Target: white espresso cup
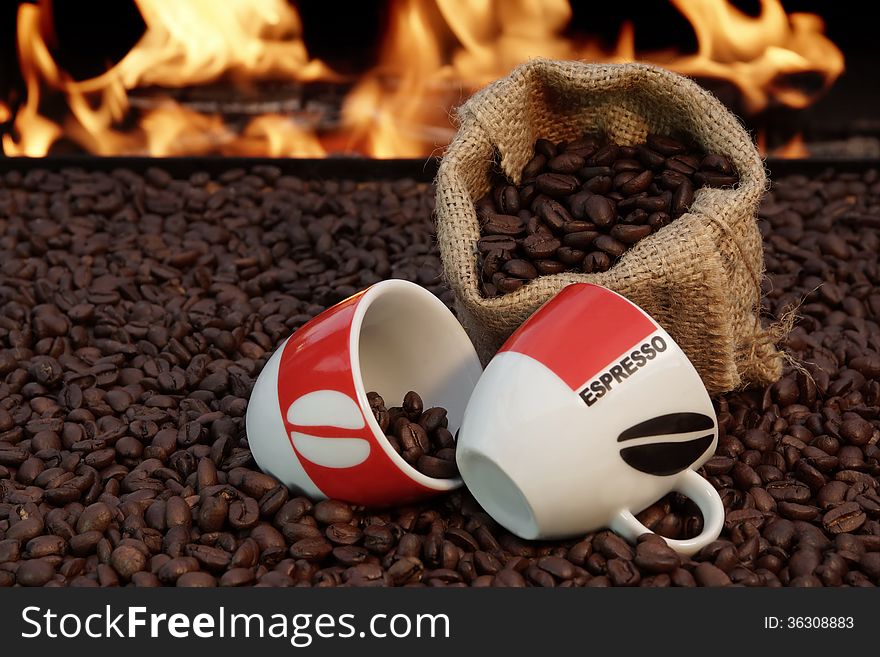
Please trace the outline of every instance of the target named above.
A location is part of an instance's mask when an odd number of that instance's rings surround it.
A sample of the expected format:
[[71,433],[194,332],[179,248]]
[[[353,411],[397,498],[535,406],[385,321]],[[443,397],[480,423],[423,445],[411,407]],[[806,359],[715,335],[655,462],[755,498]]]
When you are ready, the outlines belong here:
[[698,536],[685,540],[665,539],[679,553],[692,554],[718,537],[724,521],[724,509],[717,491],[694,470],[712,456],[717,443],[717,421],[709,396],[695,368],[669,335],[646,313],[625,298],[599,285],[571,284],[543,306],[513,334],[489,364],[475,388],[466,409],[458,437],[457,463],[465,484],[488,513],[508,530],[526,539],[567,538],[608,526],[631,542],[648,530],[634,515],[674,490],[694,501],[703,513],[703,530]]

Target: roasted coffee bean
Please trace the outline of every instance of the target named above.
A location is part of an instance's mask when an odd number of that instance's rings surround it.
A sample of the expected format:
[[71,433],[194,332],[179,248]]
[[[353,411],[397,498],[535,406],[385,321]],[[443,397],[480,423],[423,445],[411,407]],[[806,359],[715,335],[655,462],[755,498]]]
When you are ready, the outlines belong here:
[[[447,409],[440,407],[433,407],[425,410],[419,421],[425,431],[432,435],[436,435],[439,430],[444,430],[448,423],[447,416]],[[451,444],[447,444],[443,447],[449,447]]]
[[248,497],[242,499],[234,500],[229,504],[227,516],[228,521],[232,528],[240,530],[253,528],[259,520],[259,507],[255,499]]
[[508,569],[504,569],[497,573],[492,582],[493,586],[500,587],[506,587],[521,588],[526,586],[526,581],[520,573],[514,570]]
[[192,557],[177,557],[165,562],[158,570],[156,574],[160,581],[166,584],[174,582],[185,573],[197,571],[199,567],[198,561]]
[[513,236],[521,234],[525,231],[525,223],[517,216],[498,214],[492,214],[482,226],[483,232],[487,235],[494,235]]
[[568,209],[556,200],[544,197],[544,199],[537,207],[538,214],[546,226],[556,231],[563,229],[566,224],[572,221],[575,217],[570,213]]
[[671,212],[673,217],[678,217],[689,209],[694,199],[694,190],[692,185],[686,178],[676,189],[673,194]]
[[294,543],[289,549],[290,556],[296,559],[305,559],[312,561],[319,562],[329,555],[332,551],[332,544],[321,538],[305,538]]
[[279,548],[283,551],[285,544],[285,540],[281,533],[274,527],[267,523],[260,523],[250,531],[250,536],[258,545],[264,556],[266,551],[275,548]]
[[622,221],[622,225],[629,227],[640,226],[644,226],[647,222],[649,215],[645,210],[639,209],[635,209],[624,217]]
[[634,244],[650,234],[652,230],[650,226],[642,225],[632,225],[618,224],[613,227],[610,232],[610,236],[620,242],[626,244]]
[[562,243],[565,247],[584,252],[588,250],[601,233],[594,231],[569,232],[563,236]]
[[566,196],[575,192],[579,186],[579,181],[575,176],[558,173],[545,173],[537,176],[536,181],[537,186],[540,191],[552,197]]
[[725,156],[716,154],[708,154],[701,160],[700,168],[705,170],[714,171],[725,174],[732,174],[734,171],[733,167],[729,160]]
[[421,415],[423,411],[423,401],[417,392],[413,391],[410,391],[406,393],[403,401],[402,408],[411,421],[416,421]]
[[607,197],[596,194],[587,199],[585,206],[586,216],[596,225],[602,227],[607,227],[613,222],[616,215],[615,209],[613,203]]
[[119,576],[126,580],[130,580],[135,573],[145,570],[147,565],[147,554],[143,551],[131,546],[126,545],[117,547],[112,553],[110,557],[110,564]]
[[621,538],[615,534],[606,531],[598,534],[594,540],[594,547],[608,559],[615,558],[619,558],[623,560],[631,561],[634,557],[634,553],[631,547]]
[[516,247],[516,242],[514,238],[506,235],[488,235],[479,239],[477,245],[478,249],[483,252],[500,251],[513,251]]
[[43,535],[32,539],[25,544],[24,556],[29,559],[36,559],[49,556],[63,556],[66,551],[66,547],[65,540],[59,536],[49,535]]
[[840,435],[852,445],[863,446],[869,442],[875,430],[871,423],[858,415],[852,414],[840,424]]
[[202,567],[212,571],[221,571],[227,567],[231,561],[231,555],[222,549],[205,545],[189,545],[186,551],[187,555],[196,559]]
[[288,542],[293,543],[305,538],[312,538],[319,537],[323,534],[318,527],[312,524],[308,524],[304,522],[293,522],[282,525],[281,530]]
[[525,260],[518,259],[506,261],[502,267],[502,271],[511,277],[525,280],[529,280],[537,277],[537,271],[531,263]]
[[580,178],[584,180],[588,180],[597,177],[610,177],[612,173],[611,167],[607,166],[590,166],[580,169],[577,173]]
[[694,570],[694,577],[697,583],[702,586],[712,587],[725,586],[731,583],[729,576],[722,570],[711,563],[703,562],[698,564]]
[[539,275],[551,275],[561,273],[566,270],[566,266],[557,260],[543,259],[536,260],[532,263],[535,267]]
[[857,502],[847,502],[826,512],[822,518],[822,523],[825,529],[833,534],[850,533],[855,531],[865,523],[866,519],[866,515]]
[[6,533],[6,538],[17,540],[24,543],[34,538],[42,533],[44,529],[44,524],[41,518],[37,517],[27,517],[10,526]]
[[185,501],[179,496],[171,496],[166,502],[166,526],[170,528],[178,525],[188,527],[192,524],[192,515],[189,507]]
[[423,454],[417,461],[415,465],[418,470],[429,477],[440,478],[450,478],[458,476],[458,470],[454,460],[446,460],[425,454]]
[[548,556],[538,559],[537,566],[548,573],[561,580],[565,580],[572,579],[576,573],[574,565],[562,557],[554,556]]
[[188,572],[177,578],[175,586],[179,587],[196,588],[212,588],[218,585],[216,578],[210,574],[205,572]]
[[584,183],[583,188],[584,191],[599,195],[604,195],[610,193],[613,187],[613,179],[609,176],[598,176],[596,177],[590,178]]
[[386,526],[373,524],[364,528],[363,533],[363,545],[369,550],[375,553],[382,554],[386,553],[394,544],[395,538],[392,531]]
[[653,180],[653,173],[650,171],[642,171],[622,184],[619,188],[620,192],[628,196],[638,194],[647,190]]
[[86,507],[79,516],[76,527],[77,531],[81,533],[92,531],[104,532],[109,526],[113,518],[113,511],[108,505],[102,502],[99,502]]
[[609,579],[614,586],[637,586],[641,578],[637,569],[632,562],[617,558],[609,560],[607,566],[607,575]]
[[657,152],[665,156],[673,156],[687,151],[682,143],[670,137],[651,133],[647,135],[646,142],[647,146]]
[[326,529],[325,534],[332,543],[339,545],[352,545],[359,542],[363,536],[362,532],[358,528],[346,523],[333,523]]
[[666,160],[664,156],[646,145],[640,145],[636,147],[638,160],[645,166],[651,169],[657,169],[663,166]]
[[528,257],[533,260],[548,258],[554,255],[557,249],[562,245],[558,239],[539,234],[535,234],[527,237],[523,240],[522,246],[523,250]]
[[565,265],[572,266],[580,264],[585,256],[586,255],[584,251],[567,246],[562,246],[557,250],[556,255],[559,260]]
[[378,393],[374,391],[369,391],[366,395],[368,402],[370,406],[371,410],[385,409],[385,402],[382,396]]
[[253,568],[232,568],[224,573],[219,580],[219,585],[223,587],[235,587],[250,585],[255,579],[255,574]]
[[516,187],[512,185],[509,185],[502,189],[499,195],[498,200],[499,209],[506,214],[516,214],[520,209],[521,203],[519,193]]
[[593,241],[594,246],[600,250],[615,258],[620,257],[626,250],[626,246],[622,243],[609,235],[601,235]]
[[15,579],[18,584],[23,587],[40,587],[46,585],[55,575],[55,569],[50,561],[46,559],[32,559],[21,563],[15,572]]
[[314,518],[319,522],[325,524],[341,523],[349,522],[353,516],[352,508],[349,504],[335,500],[323,500],[315,504],[313,511]]
[[546,167],[548,157],[544,153],[537,152],[533,158],[525,165],[522,171],[522,177],[523,181],[529,181],[534,180],[539,173]]
[[412,422],[404,422],[398,431],[397,436],[400,442],[401,449],[400,453],[406,461],[412,465],[421,457],[429,446],[429,441],[426,433],[420,425]]
[[575,153],[566,151],[547,161],[547,168],[554,172],[567,174],[571,174],[575,173],[584,166],[585,162],[584,158]]
[[620,148],[617,144],[609,143],[602,146],[588,159],[587,163],[591,166],[609,166],[620,157]]
[[574,220],[568,222],[563,226],[562,230],[564,234],[588,231],[595,231],[597,228],[595,224],[589,221]]
[[583,269],[585,273],[591,273],[607,271],[611,265],[611,260],[607,253],[600,251],[592,251],[586,255],[583,261]]
[[652,540],[639,543],[636,549],[634,560],[635,564],[646,571],[656,573],[670,573],[676,570],[680,564],[679,558],[677,553],[666,545],[665,542]]
[[523,286],[524,281],[519,278],[503,277],[496,281],[497,289],[504,293],[508,293],[513,292],[519,289]]
[[268,518],[274,516],[288,500],[289,494],[287,487],[282,484],[278,484],[271,490],[267,492],[258,500],[259,509],[261,517]]
[[335,560],[344,566],[353,566],[363,563],[368,556],[368,551],[362,547],[351,545],[346,545],[339,547],[333,547],[332,554]]

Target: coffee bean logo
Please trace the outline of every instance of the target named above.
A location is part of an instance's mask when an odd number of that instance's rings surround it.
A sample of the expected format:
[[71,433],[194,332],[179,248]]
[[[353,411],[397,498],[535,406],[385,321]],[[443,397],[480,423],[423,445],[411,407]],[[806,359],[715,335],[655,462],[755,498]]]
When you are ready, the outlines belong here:
[[305,394],[294,401],[289,407],[286,414],[287,421],[296,428],[305,430],[292,431],[290,435],[294,447],[301,457],[317,465],[330,468],[348,468],[358,465],[366,460],[370,452],[370,443],[362,438],[337,436],[343,430],[362,430],[366,425],[363,415],[357,403],[343,392],[332,390],[319,390]]
[[680,472],[689,467],[699,459],[712,444],[714,437],[714,433],[693,437],[682,436],[683,440],[670,441],[656,440],[662,437],[669,437],[674,435],[700,433],[711,431],[716,427],[714,419],[706,415],[690,412],[682,412],[663,415],[652,418],[628,428],[619,435],[617,442],[640,440],[639,444],[622,448],[620,452],[622,459],[630,466],[644,473],[660,476],[666,476]]

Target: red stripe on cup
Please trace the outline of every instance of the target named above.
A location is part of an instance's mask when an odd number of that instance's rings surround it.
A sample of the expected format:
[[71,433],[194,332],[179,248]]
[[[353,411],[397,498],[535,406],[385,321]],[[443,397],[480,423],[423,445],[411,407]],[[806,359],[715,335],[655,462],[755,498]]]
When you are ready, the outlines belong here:
[[564,289],[542,307],[509,337],[500,350],[516,352],[532,357],[553,371],[575,391],[610,363],[652,334],[659,326],[631,302],[603,287],[590,284],[572,284]]
[[[386,506],[414,502],[435,492],[409,477],[388,455],[371,428],[363,408],[359,407],[350,361],[351,326],[356,307],[363,295],[360,294],[326,311],[300,328],[287,342],[282,353],[277,382],[279,409],[293,453],[312,482],[326,496],[373,506]],[[302,405],[303,400],[317,394],[329,398],[329,403]],[[340,452],[338,456],[332,454],[337,447]]]

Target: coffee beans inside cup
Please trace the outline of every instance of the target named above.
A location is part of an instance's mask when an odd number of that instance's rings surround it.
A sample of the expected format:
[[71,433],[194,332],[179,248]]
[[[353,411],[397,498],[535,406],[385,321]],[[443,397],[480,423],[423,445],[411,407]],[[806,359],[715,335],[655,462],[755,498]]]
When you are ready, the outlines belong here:
[[387,407],[382,396],[373,391],[367,393],[370,406],[379,425],[393,449],[409,464],[425,475],[435,478],[449,478],[459,476],[455,460],[455,440],[448,428],[447,409],[440,407],[425,408],[421,396],[415,391],[407,392],[400,406]]
[[703,186],[724,187],[735,185],[740,179],[730,160],[721,154],[707,154],[672,137],[650,134],[642,145],[624,146],[590,135],[568,142],[554,143],[543,138],[536,141],[534,155],[523,168],[521,184],[515,185],[503,175],[496,179],[490,191],[475,203],[482,230],[477,245],[483,294],[490,297],[515,291],[532,278],[569,271],[589,273],[608,271],[631,246],[684,214],[692,204],[696,190]]

